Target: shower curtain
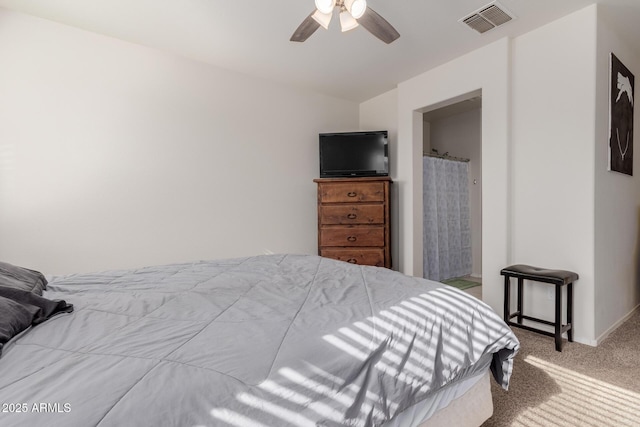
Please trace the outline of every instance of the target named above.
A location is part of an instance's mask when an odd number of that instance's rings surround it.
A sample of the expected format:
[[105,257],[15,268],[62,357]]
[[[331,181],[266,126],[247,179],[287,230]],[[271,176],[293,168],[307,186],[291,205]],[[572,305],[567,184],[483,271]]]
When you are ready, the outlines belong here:
[[470,217],[469,212],[468,163],[464,162],[425,156],[423,160],[423,242],[424,248],[423,269],[425,278],[438,281],[471,274],[472,263]]

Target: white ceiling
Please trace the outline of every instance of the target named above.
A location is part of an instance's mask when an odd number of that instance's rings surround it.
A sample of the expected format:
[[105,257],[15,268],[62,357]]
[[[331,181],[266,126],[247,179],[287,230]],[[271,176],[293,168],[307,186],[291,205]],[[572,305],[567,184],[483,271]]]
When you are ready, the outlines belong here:
[[368,0],[368,5],[390,22],[402,36],[390,45],[384,44],[361,27],[347,33],[341,33],[336,18],[328,30],[320,29],[304,43],[289,42],[289,38],[302,20],[314,9],[314,0],[172,0],[0,0],[0,6],[109,36],[170,52],[225,68],[359,102],[363,101],[393,88],[399,83],[458,56],[503,37],[519,35],[593,3],[600,3],[607,17],[614,20],[626,39],[640,44],[640,0],[498,0],[517,19],[481,35],[458,21],[491,1],[489,0]]

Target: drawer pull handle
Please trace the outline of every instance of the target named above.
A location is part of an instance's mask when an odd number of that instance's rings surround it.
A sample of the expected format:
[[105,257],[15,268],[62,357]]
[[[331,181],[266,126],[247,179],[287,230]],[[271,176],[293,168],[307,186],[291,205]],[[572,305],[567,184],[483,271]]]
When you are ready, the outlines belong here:
[[357,237],[355,236],[348,236],[347,239],[349,242],[355,242],[357,239]]
[[353,264],[357,264],[357,260],[355,258],[351,258],[347,260],[347,262]]
[[348,220],[349,219],[353,219],[357,218],[357,215],[353,213],[351,213],[347,215]]
[[346,194],[348,195],[346,196],[351,197],[356,197],[357,193],[355,192],[350,192]]

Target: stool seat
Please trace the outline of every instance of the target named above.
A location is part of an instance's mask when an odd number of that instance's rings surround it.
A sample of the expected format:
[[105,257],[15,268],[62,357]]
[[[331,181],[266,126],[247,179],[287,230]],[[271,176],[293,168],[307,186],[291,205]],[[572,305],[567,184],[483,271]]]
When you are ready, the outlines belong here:
[[564,285],[576,281],[579,277],[577,273],[564,270],[556,270],[540,268],[528,265],[521,264],[517,264],[505,268],[501,270],[501,275],[508,275],[512,277],[520,277],[531,280],[550,283],[555,283],[559,282]]
[[[557,351],[562,351],[562,334],[566,331],[569,343],[573,341],[573,325],[572,321],[573,301],[573,282],[579,278],[578,274],[572,271],[547,269],[521,264],[516,264],[502,269],[499,273],[505,277],[504,292],[504,320],[509,325],[550,336],[555,338],[555,347]],[[523,311],[523,288],[524,280],[547,283],[555,286],[555,318],[553,322],[526,315]],[[517,278],[517,311],[512,313],[510,305],[511,298],[510,293],[510,278]],[[561,318],[562,312],[562,289],[565,285],[567,289],[567,302],[566,311],[567,323],[563,325]],[[524,320],[540,323],[554,327],[554,332],[550,332],[524,324]],[[516,318],[515,322],[510,319]]]

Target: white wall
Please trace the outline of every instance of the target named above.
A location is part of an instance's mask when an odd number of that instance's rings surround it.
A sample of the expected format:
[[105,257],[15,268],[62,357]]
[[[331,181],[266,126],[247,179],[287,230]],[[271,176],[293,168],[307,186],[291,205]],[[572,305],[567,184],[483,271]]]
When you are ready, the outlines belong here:
[[[513,262],[576,271],[580,277],[574,288],[574,335],[576,339],[588,343],[593,343],[594,311],[594,116],[596,105],[595,45],[597,8],[593,5],[513,40],[512,99],[512,168]],[[547,286],[537,285],[528,292],[525,301],[525,313],[553,320],[553,302],[546,297]]]
[[[595,336],[599,342],[640,304],[640,174],[639,135],[636,131],[634,158],[634,176],[607,171],[609,130],[608,121],[609,107],[609,58],[612,51],[636,77],[636,94],[640,72],[640,48],[635,40],[635,46],[619,37],[615,23],[608,20],[606,8],[600,6],[598,18],[597,70],[597,84],[596,88],[597,102],[595,135],[595,226]],[[640,108],[636,107],[634,111],[635,117],[635,129],[638,129]]]
[[435,149],[440,153],[447,153],[451,156],[469,159],[469,198],[472,258],[472,275],[476,277],[482,277],[482,219],[481,215],[482,203],[482,177],[481,154],[481,129],[482,111],[479,107],[472,110],[428,122],[425,122],[424,133],[429,133],[429,147]]
[[53,274],[258,254],[268,250],[275,252],[316,253],[316,186],[311,180],[318,175],[317,132],[352,130],[358,128],[358,105],[353,103],[262,81],[107,37],[0,9],[0,244],[0,259]]
[[422,150],[423,143],[422,126],[422,111],[434,109],[463,100],[481,91],[483,100],[482,129],[483,191],[482,214],[484,236],[482,246],[483,299],[500,312],[502,304],[502,281],[499,272],[508,262],[509,246],[508,150],[510,98],[509,94],[510,40],[503,39],[402,83],[398,87],[398,125],[399,141],[397,153],[398,158],[397,185],[399,192],[400,218],[399,262],[400,270],[408,274],[422,276]]
[[[607,21],[603,6],[593,5],[512,40],[502,40],[400,84],[398,88],[398,170],[396,174],[400,208],[399,270],[421,276],[421,165],[422,128],[415,126],[421,111],[457,101],[471,91],[482,90],[483,100],[482,134],[483,188],[482,212],[483,224],[483,297],[497,312],[502,313],[503,288],[499,270],[506,265],[520,263],[577,271],[581,277],[575,286],[574,319],[576,341],[594,345],[621,322],[640,303],[640,185],[637,179],[606,171],[606,151],[608,136],[608,52],[614,50],[632,71],[640,69],[637,45],[618,39],[615,23]],[[525,300],[529,314],[542,317],[553,316],[552,304],[543,285],[533,287]]]

